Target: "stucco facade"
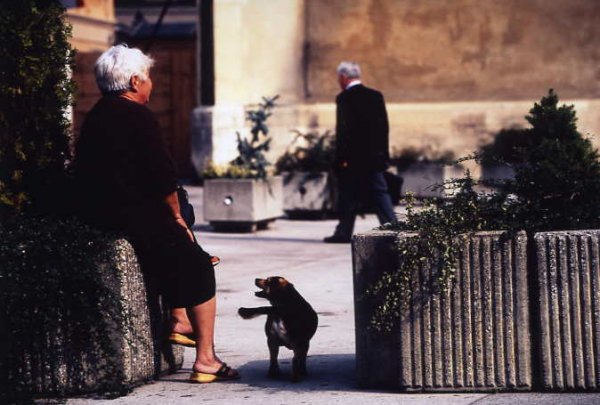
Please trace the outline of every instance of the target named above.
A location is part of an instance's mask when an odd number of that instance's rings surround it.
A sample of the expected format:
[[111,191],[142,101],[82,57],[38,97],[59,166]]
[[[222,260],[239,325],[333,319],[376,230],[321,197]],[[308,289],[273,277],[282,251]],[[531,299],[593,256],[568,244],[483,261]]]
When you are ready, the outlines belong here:
[[277,156],[292,138],[291,129],[317,125],[323,129],[333,129],[335,124],[334,98],[338,92],[335,69],[340,60],[354,60],[362,64],[364,84],[380,89],[386,97],[391,127],[391,146],[397,150],[412,146],[452,151],[458,156],[471,152],[501,128],[527,124],[524,118],[533,104],[554,87],[563,102],[576,104],[580,131],[585,134],[600,134],[600,87],[600,3],[594,0],[513,1],[475,0],[434,1],[406,0],[220,0],[214,2],[215,60],[215,106],[201,106],[195,113],[196,130],[204,129],[204,139],[210,142],[203,155],[223,164],[235,155],[235,132],[244,126],[243,106],[258,101],[262,95],[281,94],[281,105],[271,120],[274,140],[272,155]]
[[114,37],[115,16],[114,9],[114,2],[111,0],[86,0],[81,7],[70,8],[67,13],[67,17],[73,28],[73,35],[71,41],[72,46],[80,52],[104,51],[112,44]]

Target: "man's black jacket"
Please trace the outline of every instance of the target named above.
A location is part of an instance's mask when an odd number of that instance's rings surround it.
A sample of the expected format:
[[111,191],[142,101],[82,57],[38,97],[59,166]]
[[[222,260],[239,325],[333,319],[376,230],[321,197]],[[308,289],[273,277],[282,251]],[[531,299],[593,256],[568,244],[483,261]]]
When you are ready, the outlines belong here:
[[389,130],[388,119],[383,96],[380,92],[359,84],[351,87],[341,92],[336,99],[337,110],[336,115],[336,163],[338,167],[343,162],[348,162],[348,169],[362,171],[366,170],[373,171],[381,171],[386,169],[389,159]]

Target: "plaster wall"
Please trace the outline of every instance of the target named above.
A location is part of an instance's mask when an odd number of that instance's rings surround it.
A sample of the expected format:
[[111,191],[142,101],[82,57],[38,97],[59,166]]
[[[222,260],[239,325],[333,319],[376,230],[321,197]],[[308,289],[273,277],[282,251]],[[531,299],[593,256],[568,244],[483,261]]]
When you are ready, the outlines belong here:
[[340,60],[355,60],[361,64],[365,83],[381,90],[390,102],[438,101],[538,100],[551,86],[564,98],[595,98],[600,96],[600,3],[595,0],[511,0],[505,1],[483,0],[424,1],[420,0],[330,0],[306,2],[308,79],[308,101],[329,101],[338,90],[335,80],[335,69]]
[[[575,104],[581,133],[600,135],[600,2],[593,0],[510,0],[503,2],[491,0],[455,0],[451,1],[419,0],[221,0],[215,3],[216,106],[210,108],[219,123],[212,123],[214,132],[204,156],[224,164],[235,156],[235,132],[243,130],[243,107],[256,102],[264,95],[281,94],[280,103],[269,122],[273,138],[271,156],[276,159],[294,137],[291,129],[317,128],[322,131],[335,128],[335,97],[339,92],[335,70],[341,60],[355,60],[361,64],[365,84],[381,90],[386,98],[390,124],[390,147],[398,151],[407,147],[427,148],[433,152],[450,150],[458,157],[471,153],[502,128],[527,125],[524,117],[535,103],[553,87],[564,103]],[[598,139],[591,137],[594,144],[600,146]],[[230,118],[227,111],[237,111]]]
[[111,45],[114,39],[114,31],[115,19],[114,2],[110,0],[86,0],[83,7],[72,8],[67,11],[67,17],[73,28],[73,35],[70,42],[79,52],[86,52],[103,51]]
[[215,83],[217,104],[245,104],[260,101],[262,96],[271,96],[278,94],[289,103],[303,100],[302,65],[302,50],[304,42],[304,0],[219,0],[214,3],[215,51]]

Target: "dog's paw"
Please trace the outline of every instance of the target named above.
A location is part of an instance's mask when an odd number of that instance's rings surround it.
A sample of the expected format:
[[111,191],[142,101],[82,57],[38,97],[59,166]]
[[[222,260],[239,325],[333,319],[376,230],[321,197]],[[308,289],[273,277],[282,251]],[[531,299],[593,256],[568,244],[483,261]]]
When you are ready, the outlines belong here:
[[253,317],[253,315],[254,315],[252,310],[248,308],[241,307],[238,309],[238,313],[242,318],[247,319],[249,319]]
[[269,368],[268,372],[267,374],[268,378],[274,379],[278,379],[281,375],[280,370],[277,366],[277,368]]

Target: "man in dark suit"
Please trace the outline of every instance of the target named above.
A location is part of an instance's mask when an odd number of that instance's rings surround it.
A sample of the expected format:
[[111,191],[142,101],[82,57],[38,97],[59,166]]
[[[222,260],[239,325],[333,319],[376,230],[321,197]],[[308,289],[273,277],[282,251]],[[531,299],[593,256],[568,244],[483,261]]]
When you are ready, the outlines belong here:
[[336,97],[336,158],[334,170],[338,173],[339,189],[339,202],[338,206],[339,222],[333,235],[323,239],[327,243],[349,243],[352,235],[356,216],[370,198],[374,204],[380,224],[396,221],[392,203],[383,174],[387,167],[389,159],[388,119],[383,96],[380,92],[362,85],[360,78],[360,69],[357,63],[343,62],[337,67],[338,81],[343,91]]

